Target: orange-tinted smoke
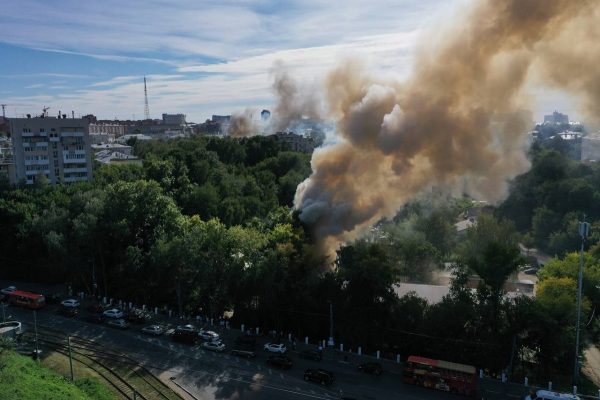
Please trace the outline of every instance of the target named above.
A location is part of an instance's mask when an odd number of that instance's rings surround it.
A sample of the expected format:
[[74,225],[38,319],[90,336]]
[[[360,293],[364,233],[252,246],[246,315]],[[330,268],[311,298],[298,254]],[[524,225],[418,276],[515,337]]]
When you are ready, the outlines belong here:
[[[418,194],[432,187],[442,187],[459,194],[465,194],[495,202],[506,197],[509,180],[529,168],[526,152],[526,133],[532,122],[522,110],[527,107],[524,87],[534,73],[556,86],[577,92],[582,98],[587,110],[597,110],[600,104],[598,70],[591,58],[582,60],[583,53],[575,50],[565,34],[571,34],[594,48],[592,52],[598,54],[599,29],[596,25],[599,1],[549,0],[485,0],[477,2],[462,20],[458,21],[451,32],[425,38],[409,80],[403,83],[381,81],[369,75],[359,64],[347,63],[331,73],[325,83],[325,92],[331,117],[336,121],[336,133],[342,140],[337,144],[316,150],[312,159],[312,175],[298,187],[294,203],[303,221],[311,226],[325,249],[331,253],[339,244],[357,238],[377,221],[394,216],[401,206]],[[556,65],[565,53],[579,58],[576,78]],[[593,26],[594,39],[582,38],[585,34],[578,23]]]

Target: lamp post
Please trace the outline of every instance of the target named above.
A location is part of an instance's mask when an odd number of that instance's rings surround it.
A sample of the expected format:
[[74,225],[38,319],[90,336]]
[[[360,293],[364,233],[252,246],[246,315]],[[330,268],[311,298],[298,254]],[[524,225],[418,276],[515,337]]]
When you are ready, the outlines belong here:
[[332,347],[334,346],[333,329],[333,306],[332,301],[328,301],[329,305],[330,317],[330,334],[328,342],[328,345]]
[[576,333],[575,354],[574,367],[573,380],[574,385],[577,385],[579,378],[579,356],[580,329],[581,309],[582,287],[583,274],[584,256],[584,247],[586,239],[589,233],[589,228],[590,224],[585,221],[586,218],[584,213],[583,222],[579,222],[579,234],[581,238],[580,261],[579,265],[578,280],[577,302],[576,319]]

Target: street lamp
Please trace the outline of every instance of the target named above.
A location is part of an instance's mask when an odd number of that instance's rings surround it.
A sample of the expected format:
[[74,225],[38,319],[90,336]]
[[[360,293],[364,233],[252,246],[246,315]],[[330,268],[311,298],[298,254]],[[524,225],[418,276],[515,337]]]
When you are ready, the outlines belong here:
[[579,353],[580,331],[581,307],[583,271],[584,257],[584,247],[587,236],[588,238],[590,224],[585,221],[586,218],[584,213],[583,222],[579,222],[579,234],[581,238],[580,261],[579,265],[578,280],[577,302],[576,319],[576,339],[575,350],[574,371],[573,375],[574,385],[577,385],[579,378]]
[[333,328],[333,306],[332,301],[328,301],[329,305],[330,317],[330,333],[328,342],[328,346],[334,347]]

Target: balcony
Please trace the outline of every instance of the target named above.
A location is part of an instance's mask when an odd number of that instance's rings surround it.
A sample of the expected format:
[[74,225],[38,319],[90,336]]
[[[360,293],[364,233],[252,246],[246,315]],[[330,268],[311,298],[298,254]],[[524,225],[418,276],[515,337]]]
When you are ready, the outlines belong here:
[[60,133],[61,137],[82,137],[86,134],[82,131],[78,131],[80,132],[62,132]]
[[49,160],[45,159],[46,160],[25,160],[25,164],[26,166],[35,165],[49,165]]
[[64,168],[63,172],[66,174],[67,173],[87,173],[88,171],[87,167],[83,168]]

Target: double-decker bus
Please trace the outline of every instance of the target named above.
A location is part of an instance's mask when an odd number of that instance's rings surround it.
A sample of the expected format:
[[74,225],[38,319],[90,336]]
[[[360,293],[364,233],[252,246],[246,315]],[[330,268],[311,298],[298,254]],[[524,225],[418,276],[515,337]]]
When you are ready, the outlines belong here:
[[476,396],[476,389],[477,377],[475,367],[468,365],[461,364],[415,356],[409,356],[403,370],[403,382],[444,391],[472,396]]
[[32,309],[39,309],[45,306],[45,298],[43,295],[24,291],[15,290],[9,294],[9,303],[13,305],[24,307]]

